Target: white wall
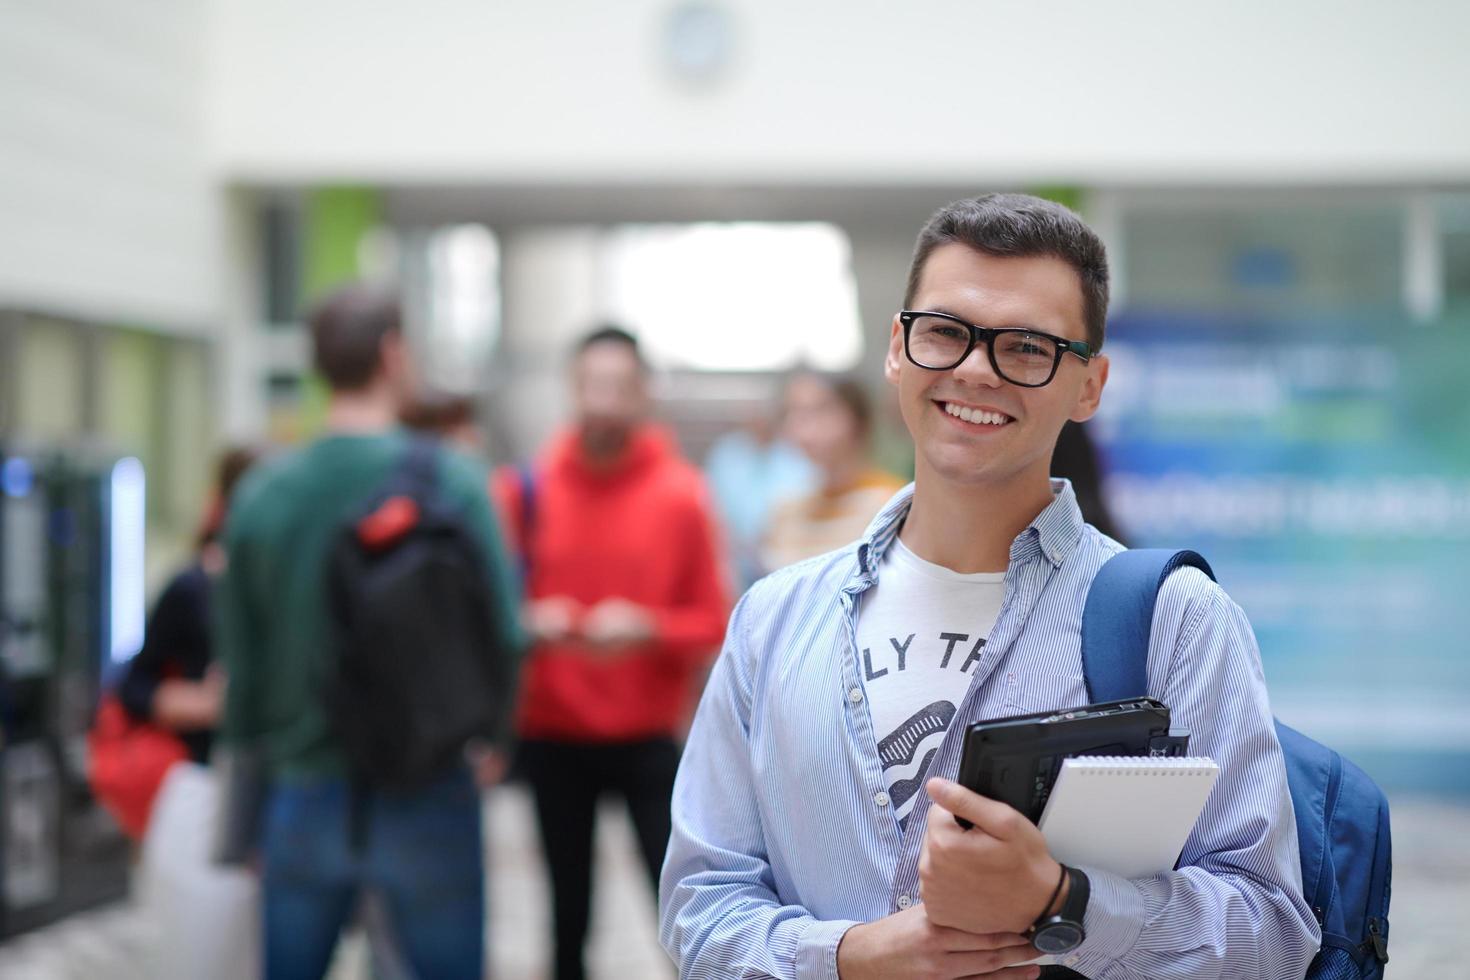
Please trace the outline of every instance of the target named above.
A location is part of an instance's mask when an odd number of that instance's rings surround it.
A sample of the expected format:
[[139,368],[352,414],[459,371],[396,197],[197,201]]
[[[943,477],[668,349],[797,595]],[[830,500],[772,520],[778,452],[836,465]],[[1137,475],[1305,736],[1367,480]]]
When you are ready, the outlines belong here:
[[1189,182],[1462,181],[1470,171],[1470,5],[1458,0],[1251,0],[1214,4],[1156,0],[914,0],[722,0],[733,26],[735,60],[723,80],[703,88],[678,83],[662,58],[665,20],[674,0],[403,0],[366,4],[353,0],[212,0],[213,164],[240,179],[515,180],[739,181],[744,180]]
[[0,0],[0,305],[112,322],[181,330],[196,330],[215,310],[215,198],[204,160],[203,44],[205,12],[198,0]]

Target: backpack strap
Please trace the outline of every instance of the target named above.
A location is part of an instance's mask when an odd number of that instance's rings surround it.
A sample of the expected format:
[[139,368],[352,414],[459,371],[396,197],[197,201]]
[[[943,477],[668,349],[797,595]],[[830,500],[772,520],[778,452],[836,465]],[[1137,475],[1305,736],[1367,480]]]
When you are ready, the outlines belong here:
[[1081,635],[1083,669],[1090,704],[1147,695],[1147,657],[1153,615],[1159,589],[1170,573],[1184,566],[1197,568],[1214,580],[1214,573],[1205,559],[1193,550],[1131,549],[1116,554],[1103,565],[1090,586],[1083,612]]
[[514,469],[519,491],[519,500],[517,533],[518,537],[519,567],[523,589],[528,588],[531,569],[531,541],[536,518],[536,490],[534,474],[530,463],[519,463]]
[[408,445],[395,470],[393,483],[405,488],[416,498],[427,501],[433,493],[438,483],[437,461],[439,448],[437,440],[426,436],[416,435],[410,438]]

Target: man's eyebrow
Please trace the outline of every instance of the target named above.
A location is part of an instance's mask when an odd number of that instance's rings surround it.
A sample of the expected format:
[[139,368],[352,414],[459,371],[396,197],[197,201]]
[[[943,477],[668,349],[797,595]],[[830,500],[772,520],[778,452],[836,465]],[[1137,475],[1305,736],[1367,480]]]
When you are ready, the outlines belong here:
[[[1014,323],[988,329],[1016,329],[1051,335],[1050,331],[1043,330],[1035,325],[1023,323]],[[928,312],[948,315],[968,324],[972,322],[964,317],[942,306],[935,306],[918,312]]]

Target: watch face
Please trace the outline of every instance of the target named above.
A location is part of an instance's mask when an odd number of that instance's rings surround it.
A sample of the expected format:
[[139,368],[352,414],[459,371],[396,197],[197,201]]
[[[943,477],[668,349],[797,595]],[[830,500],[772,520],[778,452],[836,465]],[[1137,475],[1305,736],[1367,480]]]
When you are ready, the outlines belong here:
[[1038,928],[1033,937],[1033,945],[1042,953],[1054,955],[1068,952],[1076,948],[1083,941],[1084,933],[1079,924],[1057,918]]

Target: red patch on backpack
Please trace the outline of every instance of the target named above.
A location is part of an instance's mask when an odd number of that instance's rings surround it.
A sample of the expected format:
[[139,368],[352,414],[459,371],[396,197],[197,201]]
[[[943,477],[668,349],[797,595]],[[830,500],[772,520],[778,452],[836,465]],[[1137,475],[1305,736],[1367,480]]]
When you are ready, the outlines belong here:
[[362,544],[371,550],[380,550],[390,547],[404,535],[418,524],[421,515],[417,503],[410,497],[400,495],[388,498],[374,511],[358,522],[357,535]]

